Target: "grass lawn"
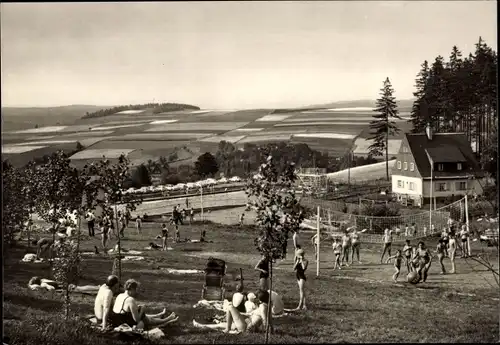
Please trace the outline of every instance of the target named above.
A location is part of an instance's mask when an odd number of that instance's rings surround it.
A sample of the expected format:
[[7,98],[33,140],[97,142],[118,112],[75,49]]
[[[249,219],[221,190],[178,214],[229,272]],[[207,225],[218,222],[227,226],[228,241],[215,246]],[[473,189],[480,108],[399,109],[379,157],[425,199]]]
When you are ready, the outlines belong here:
[[[332,259],[330,244],[325,242],[321,249],[321,275],[315,277],[315,264],[309,239],[312,233],[302,233],[300,237],[310,261],[307,277],[307,302],[309,310],[273,320],[275,330],[271,337],[272,343],[393,342],[492,342],[498,340],[498,287],[490,287],[492,275],[462,259],[457,259],[457,274],[441,276],[434,262],[427,282],[413,286],[402,281],[397,284],[391,283],[392,265],[378,265],[380,252],[379,246],[363,245],[361,254],[363,263],[332,272]],[[202,227],[207,230],[207,239],[214,243],[194,243],[172,244],[173,250],[165,252],[144,250],[145,261],[123,262],[123,279],[134,278],[142,282],[140,302],[157,312],[164,307],[180,315],[179,322],[165,329],[166,336],[159,343],[264,343],[264,334],[226,335],[216,331],[203,330],[192,327],[192,319],[205,323],[215,312],[192,307],[200,299],[204,278],[203,274],[170,274],[161,268],[203,269],[209,255],[226,260],[228,264],[228,273],[225,280],[229,298],[236,285],[234,278],[242,267],[247,291],[255,291],[259,274],[252,269],[260,257],[253,246],[254,228],[207,224],[181,226],[181,237],[198,239]],[[33,275],[49,278],[49,266],[45,264],[19,263],[26,250],[21,247],[9,251],[10,257],[4,260],[4,334],[10,338],[9,344],[100,344],[121,343],[89,330],[82,321],[72,321],[66,325],[61,316],[62,307],[59,295],[28,290],[26,284]],[[293,254],[289,254],[288,258],[276,264],[274,288],[283,298],[286,308],[295,308],[298,302],[298,288],[292,268]],[[101,284],[112,269],[112,260],[104,256],[85,256],[84,276],[78,285]],[[132,227],[126,230],[126,238],[122,243],[124,248],[142,251],[160,233],[160,224],[144,223],[143,235],[137,235]],[[93,313],[93,297],[74,294],[72,311],[80,316]],[[84,238],[81,251],[91,251],[94,245],[100,246],[97,238]]]

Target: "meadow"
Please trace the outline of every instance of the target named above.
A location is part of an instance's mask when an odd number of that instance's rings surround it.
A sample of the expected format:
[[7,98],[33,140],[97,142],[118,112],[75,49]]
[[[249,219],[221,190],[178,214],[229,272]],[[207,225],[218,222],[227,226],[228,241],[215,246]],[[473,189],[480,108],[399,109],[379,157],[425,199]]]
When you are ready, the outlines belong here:
[[[393,264],[379,264],[380,247],[362,243],[360,264],[333,271],[333,258],[329,240],[321,243],[320,275],[316,277],[316,265],[310,240],[311,232],[300,232],[299,237],[310,263],[307,272],[307,311],[295,312],[283,317],[273,319],[274,330],[270,339],[272,343],[417,342],[471,342],[485,343],[498,341],[498,286],[491,288],[492,275],[468,260],[457,258],[457,275],[440,275],[436,264],[432,264],[428,282],[412,285],[404,282],[404,269],[397,285],[391,281]],[[235,278],[242,268],[246,291],[256,291],[258,274],[253,268],[260,257],[252,243],[257,231],[251,226],[219,225],[208,223],[181,226],[181,237],[198,239],[201,230],[205,230],[210,243],[170,243],[171,250],[165,252],[143,250],[151,241],[159,243],[155,238],[160,231],[160,223],[145,223],[142,235],[138,235],[132,227],[126,228],[123,248],[143,251],[144,261],[123,261],[123,279],[133,278],[142,282],[139,301],[152,310],[159,311],[164,307],[180,316],[179,322],[164,329],[166,337],[156,342],[162,343],[264,343],[263,333],[232,335],[192,327],[192,319],[206,324],[217,312],[193,307],[200,299],[204,278],[203,274],[175,274],[167,269],[203,269],[209,256],[226,260],[228,267],[225,283],[228,299],[234,291],[236,284]],[[26,285],[31,276],[50,277],[49,264],[20,263],[20,259],[29,250],[21,243],[18,247],[9,251],[4,263],[4,336],[8,337],[8,344],[124,344],[128,342],[111,339],[89,328],[83,319],[74,319],[65,324],[61,316],[62,307],[60,295],[29,290]],[[283,298],[286,308],[295,308],[298,302],[298,290],[292,266],[293,262],[292,246],[289,242],[287,259],[277,262],[274,272],[274,288]],[[112,260],[107,255],[85,255],[83,278],[78,285],[101,284],[111,272]],[[74,294],[72,308],[74,315],[82,317],[93,312],[93,296]],[[99,246],[99,239],[83,236],[81,252],[92,252],[94,245]],[[473,252],[484,250],[476,242]],[[433,248],[436,240],[428,239],[427,244]]]

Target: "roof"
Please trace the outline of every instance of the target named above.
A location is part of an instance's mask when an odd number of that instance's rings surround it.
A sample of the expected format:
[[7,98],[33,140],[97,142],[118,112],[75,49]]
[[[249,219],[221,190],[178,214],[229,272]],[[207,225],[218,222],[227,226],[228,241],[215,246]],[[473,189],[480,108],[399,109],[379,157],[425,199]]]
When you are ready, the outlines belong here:
[[458,147],[447,145],[443,146],[425,149],[426,152],[431,159],[435,163],[456,163],[461,162],[463,163],[467,161]]
[[429,160],[429,156],[436,162],[446,163],[451,161],[456,162],[466,162],[469,169],[455,172],[437,171],[433,171],[433,177],[437,178],[442,177],[454,176],[458,177],[461,176],[466,177],[472,173],[477,174],[480,172],[480,168],[476,160],[467,137],[464,133],[434,133],[431,141],[428,139],[425,133],[405,133],[405,137],[415,161],[418,170],[423,178],[430,178],[431,174],[431,165]]

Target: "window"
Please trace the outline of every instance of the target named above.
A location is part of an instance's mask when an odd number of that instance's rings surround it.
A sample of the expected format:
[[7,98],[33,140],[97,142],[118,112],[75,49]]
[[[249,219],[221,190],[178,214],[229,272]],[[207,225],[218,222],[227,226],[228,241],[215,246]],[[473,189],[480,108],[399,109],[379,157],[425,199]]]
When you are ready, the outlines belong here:
[[410,182],[409,187],[410,190],[413,191],[415,190],[415,186],[414,182]]
[[461,171],[462,169],[462,163],[457,163],[457,170]]
[[446,191],[446,183],[441,183],[441,182],[436,184],[435,190],[441,192]]
[[401,161],[397,161],[397,168],[400,169],[401,169]]
[[444,169],[444,165],[442,164],[438,164],[438,171],[443,171]]
[[404,162],[404,170],[407,170],[408,169],[408,165],[407,162]]
[[410,171],[414,171],[414,163],[410,163]]
[[399,188],[403,188],[404,184],[403,186],[403,181],[399,180],[397,180],[397,187]]
[[467,190],[467,182],[465,181],[463,182],[456,182],[456,190],[459,191],[463,191]]

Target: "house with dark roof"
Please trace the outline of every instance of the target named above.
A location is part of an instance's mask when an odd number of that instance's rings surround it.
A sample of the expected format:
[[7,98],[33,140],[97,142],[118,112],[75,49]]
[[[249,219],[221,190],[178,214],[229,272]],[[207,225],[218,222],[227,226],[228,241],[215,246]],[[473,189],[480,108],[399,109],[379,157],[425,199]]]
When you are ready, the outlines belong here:
[[396,157],[396,162],[392,170],[392,192],[401,201],[407,201],[417,206],[421,206],[433,200],[441,200],[450,196],[481,195],[483,190],[479,181],[483,176],[481,170],[465,134],[461,133],[433,133],[428,125],[425,133],[405,133],[399,151]]

